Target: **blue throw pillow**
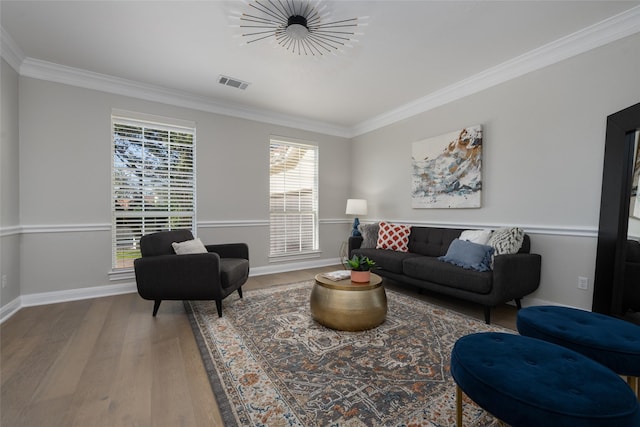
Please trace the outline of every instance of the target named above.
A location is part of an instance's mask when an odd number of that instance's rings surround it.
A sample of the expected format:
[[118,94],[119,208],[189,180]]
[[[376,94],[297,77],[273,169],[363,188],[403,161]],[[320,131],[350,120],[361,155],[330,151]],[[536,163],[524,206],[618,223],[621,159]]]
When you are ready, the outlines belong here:
[[482,272],[490,270],[491,257],[494,251],[493,247],[462,240],[456,238],[450,245],[445,256],[438,257],[439,260],[451,263],[466,269],[471,269]]

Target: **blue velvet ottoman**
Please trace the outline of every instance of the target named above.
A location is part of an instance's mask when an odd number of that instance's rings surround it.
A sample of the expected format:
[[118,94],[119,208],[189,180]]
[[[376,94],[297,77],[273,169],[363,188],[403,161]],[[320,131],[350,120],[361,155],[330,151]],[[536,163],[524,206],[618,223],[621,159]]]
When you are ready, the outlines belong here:
[[572,308],[552,306],[536,306],[524,308],[518,311],[517,320],[517,329],[521,335],[540,339],[563,346],[578,352],[606,366],[618,374],[626,376],[630,386],[638,395],[638,378],[640,374],[640,326],[612,317],[597,313]]
[[593,427],[640,427],[640,405],[635,395],[622,379],[608,368],[570,349],[537,339],[513,334],[491,332],[473,334],[462,337],[455,343],[451,356],[451,373],[457,385],[457,426],[462,427],[461,391],[492,415],[514,427],[568,427],[588,426]]

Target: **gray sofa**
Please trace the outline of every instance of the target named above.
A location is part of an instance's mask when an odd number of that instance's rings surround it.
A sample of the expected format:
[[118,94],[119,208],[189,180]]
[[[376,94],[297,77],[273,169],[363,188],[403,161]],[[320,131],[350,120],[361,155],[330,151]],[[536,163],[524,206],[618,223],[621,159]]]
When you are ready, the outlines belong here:
[[524,243],[517,254],[504,254],[495,256],[492,270],[483,272],[468,269],[446,262],[438,260],[439,256],[445,255],[451,243],[461,235],[463,229],[456,229],[413,226],[409,235],[408,252],[399,252],[391,250],[370,248],[361,248],[363,236],[349,237],[348,246],[350,256],[356,255],[364,255],[375,261],[378,268],[375,273],[399,283],[448,295],[484,305],[485,323],[490,324],[490,312],[491,308],[514,299],[519,309],[522,298],[536,290],[540,283],[541,255],[530,253],[530,239],[528,235],[524,235]]

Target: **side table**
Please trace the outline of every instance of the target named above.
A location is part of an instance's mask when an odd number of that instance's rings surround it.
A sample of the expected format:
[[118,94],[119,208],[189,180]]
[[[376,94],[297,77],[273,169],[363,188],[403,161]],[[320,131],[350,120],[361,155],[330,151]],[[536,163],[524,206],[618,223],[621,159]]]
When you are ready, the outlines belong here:
[[321,324],[332,329],[347,331],[360,331],[374,328],[384,322],[387,312],[387,300],[381,277],[372,273],[370,283],[355,284],[349,279],[338,281],[333,281],[319,274],[315,276],[315,284],[312,291],[310,303],[312,317]]

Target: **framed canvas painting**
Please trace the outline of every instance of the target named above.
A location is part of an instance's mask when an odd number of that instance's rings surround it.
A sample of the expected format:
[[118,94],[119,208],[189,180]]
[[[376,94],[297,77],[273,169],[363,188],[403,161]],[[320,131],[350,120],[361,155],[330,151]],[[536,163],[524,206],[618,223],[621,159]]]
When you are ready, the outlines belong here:
[[412,150],[412,208],[481,208],[482,174],[482,125],[477,125],[413,143]]

